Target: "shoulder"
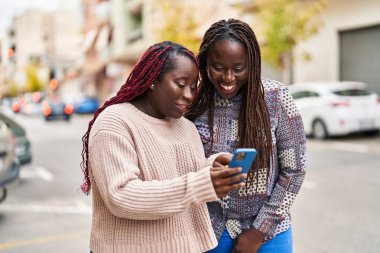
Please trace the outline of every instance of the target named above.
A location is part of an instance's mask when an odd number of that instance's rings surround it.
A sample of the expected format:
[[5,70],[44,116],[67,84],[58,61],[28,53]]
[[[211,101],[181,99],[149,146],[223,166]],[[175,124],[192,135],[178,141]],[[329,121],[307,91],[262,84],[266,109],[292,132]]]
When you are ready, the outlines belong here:
[[286,91],[287,87],[284,84],[279,81],[263,77],[261,80],[263,87],[265,92],[276,91],[278,92],[283,90],[285,89]]
[[176,120],[178,125],[183,128],[186,129],[187,129],[191,131],[195,131],[196,133],[196,127],[194,123],[188,119],[184,117],[182,117]]
[[266,78],[262,78],[262,84],[263,86],[266,99],[271,99],[271,100],[275,99],[278,103],[285,99],[290,99],[291,95],[287,86],[280,82],[272,79]]
[[103,111],[99,115],[95,121],[92,127],[91,131],[91,135],[95,135],[97,132],[102,131],[117,132],[121,133],[121,130],[125,130],[128,126],[131,121],[136,118],[136,114],[133,113],[133,109],[130,103],[123,103],[119,104],[112,105],[108,107]]

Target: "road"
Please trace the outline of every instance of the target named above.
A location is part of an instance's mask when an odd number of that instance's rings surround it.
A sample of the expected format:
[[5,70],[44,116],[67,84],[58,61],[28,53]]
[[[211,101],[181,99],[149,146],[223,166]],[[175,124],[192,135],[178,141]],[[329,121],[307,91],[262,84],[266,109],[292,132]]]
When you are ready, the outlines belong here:
[[[89,252],[88,245],[91,222],[91,199],[80,192],[79,186],[82,181],[82,175],[79,165],[81,158],[81,138],[87,127],[90,116],[74,116],[71,122],[58,121],[54,122],[45,122],[39,118],[29,118],[18,116],[15,118],[25,126],[33,146],[33,163],[22,168],[21,178],[8,189],[8,198],[0,206],[0,252],[19,253],[69,252],[74,253]],[[376,195],[380,193],[380,136],[372,137],[353,136],[325,141],[308,140],[308,173],[300,193],[292,209],[294,237],[294,253],[301,253],[380,252],[380,221],[379,217],[380,203]]]
[[33,154],[33,163],[22,168],[20,180],[12,184],[8,191],[8,197],[0,206],[0,251],[16,253],[17,252],[39,253],[46,252],[88,252],[88,241],[91,223],[91,198],[81,193],[79,187],[82,181],[82,174],[79,166],[81,159],[81,138],[86,129],[89,117],[76,117],[70,122],[61,121],[47,122],[40,118],[27,118],[19,116],[15,118],[26,127],[28,135],[32,142]]

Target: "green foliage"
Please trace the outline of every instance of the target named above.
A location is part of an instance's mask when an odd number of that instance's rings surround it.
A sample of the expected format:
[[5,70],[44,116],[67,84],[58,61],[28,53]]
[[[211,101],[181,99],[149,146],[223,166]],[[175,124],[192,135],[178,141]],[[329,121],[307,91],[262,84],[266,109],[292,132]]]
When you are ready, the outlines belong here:
[[316,34],[322,23],[316,18],[326,6],[326,0],[305,1],[295,0],[256,0],[258,11],[259,25],[262,29],[263,34],[262,53],[263,59],[274,67],[283,67],[283,56],[292,52],[296,45]]
[[44,89],[44,85],[42,81],[39,79],[38,72],[38,66],[35,64],[30,64],[25,67],[26,82],[26,92],[30,92],[41,91]]
[[17,97],[19,92],[18,88],[16,84],[12,82],[10,85],[9,90],[9,96],[12,97]]
[[259,22],[253,27],[259,37],[263,60],[272,66],[278,68],[284,68],[284,57],[292,57],[292,51],[299,43],[308,39],[317,33],[319,28],[322,24],[317,16],[326,8],[327,0],[314,0],[310,1],[298,0],[250,0],[243,6],[239,6],[242,12],[249,13],[257,16]]
[[163,17],[162,24],[159,29],[157,33],[157,40],[161,41],[168,40],[178,43],[186,47],[196,54],[198,52],[200,43],[201,42],[199,36],[197,36],[197,31],[198,25],[195,19],[196,12],[194,6],[186,6],[184,1],[170,0],[157,0],[156,4],[160,12]]

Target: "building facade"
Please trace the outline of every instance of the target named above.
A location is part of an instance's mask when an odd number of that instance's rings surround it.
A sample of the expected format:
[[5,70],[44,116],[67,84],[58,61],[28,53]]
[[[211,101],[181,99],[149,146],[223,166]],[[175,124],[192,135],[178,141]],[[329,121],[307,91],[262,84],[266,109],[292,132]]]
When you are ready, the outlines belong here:
[[[295,52],[296,56],[293,72],[294,82],[317,81],[331,81],[346,80],[361,81],[369,84],[371,89],[380,94],[380,52],[379,48],[380,42],[380,1],[376,0],[365,0],[361,1],[351,0],[330,0],[327,8],[322,14],[323,26],[320,30],[319,34],[298,46]],[[311,61],[305,61],[296,57],[306,50],[311,56]]]

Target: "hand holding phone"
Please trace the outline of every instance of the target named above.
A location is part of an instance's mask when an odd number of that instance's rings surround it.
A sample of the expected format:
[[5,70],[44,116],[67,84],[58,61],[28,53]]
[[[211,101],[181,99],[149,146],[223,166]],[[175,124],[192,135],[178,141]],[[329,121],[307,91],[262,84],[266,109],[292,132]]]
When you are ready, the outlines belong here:
[[240,173],[248,173],[249,170],[256,156],[257,151],[253,148],[237,148],[234,153],[231,161],[229,165],[229,167],[240,167],[242,168],[242,172]]

